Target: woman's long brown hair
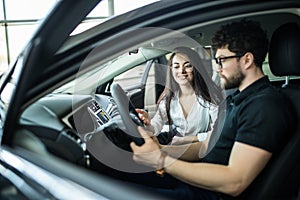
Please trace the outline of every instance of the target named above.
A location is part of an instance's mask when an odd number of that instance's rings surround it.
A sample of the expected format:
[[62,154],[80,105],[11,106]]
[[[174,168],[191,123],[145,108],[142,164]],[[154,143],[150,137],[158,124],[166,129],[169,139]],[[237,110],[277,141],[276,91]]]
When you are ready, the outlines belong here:
[[166,84],[164,90],[160,96],[158,100],[157,105],[163,100],[167,101],[166,102],[166,109],[169,127],[170,132],[173,134],[172,126],[173,122],[170,116],[170,104],[171,100],[174,96],[175,92],[179,91],[179,86],[172,75],[172,60],[176,54],[182,54],[187,56],[190,62],[194,66],[193,75],[193,79],[192,86],[195,91],[196,96],[200,96],[206,101],[210,103],[218,105],[222,101],[223,97],[221,88],[217,86],[210,76],[205,67],[198,53],[190,48],[186,47],[178,47],[172,51],[168,64]]

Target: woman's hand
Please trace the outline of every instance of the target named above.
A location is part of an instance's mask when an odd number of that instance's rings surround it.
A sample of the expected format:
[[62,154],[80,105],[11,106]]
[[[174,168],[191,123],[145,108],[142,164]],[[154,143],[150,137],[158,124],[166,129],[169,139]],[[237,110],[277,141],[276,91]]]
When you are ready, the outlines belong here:
[[136,145],[134,142],[131,142],[130,145],[132,149],[134,154],[133,156],[133,160],[138,163],[141,164],[155,168],[157,167],[157,164],[161,154],[160,146],[155,136],[150,132],[145,130],[141,127],[138,127],[138,130],[145,141],[145,143],[141,146]]
[[138,113],[140,119],[142,120],[143,124],[148,125],[150,125],[151,121],[149,114],[145,111],[146,110],[136,108],[136,112]]

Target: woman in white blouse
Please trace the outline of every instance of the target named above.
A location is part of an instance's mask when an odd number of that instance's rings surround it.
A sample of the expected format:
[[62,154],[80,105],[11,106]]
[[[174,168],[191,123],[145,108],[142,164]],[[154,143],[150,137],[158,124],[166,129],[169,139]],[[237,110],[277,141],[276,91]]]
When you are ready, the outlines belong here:
[[167,78],[165,88],[158,101],[158,108],[155,115],[151,120],[147,112],[141,109],[136,109],[141,119],[148,129],[155,133],[160,143],[165,144],[169,143],[174,144],[182,144],[199,141],[209,141],[211,130],[217,118],[218,106],[222,98],[222,94],[221,90],[212,80],[205,68],[198,53],[190,48],[184,47],[178,47],[173,51],[169,61]]

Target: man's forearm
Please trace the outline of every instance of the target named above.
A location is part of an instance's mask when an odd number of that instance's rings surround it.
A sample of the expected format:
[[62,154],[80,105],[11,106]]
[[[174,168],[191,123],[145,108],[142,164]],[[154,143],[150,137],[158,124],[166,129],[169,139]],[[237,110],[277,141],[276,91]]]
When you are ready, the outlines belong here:
[[196,142],[194,143],[182,145],[162,145],[161,148],[162,146],[161,150],[166,152],[169,156],[171,156],[175,158],[178,158],[182,160],[189,161],[199,161],[199,151],[201,151],[201,148],[203,143],[201,142]]

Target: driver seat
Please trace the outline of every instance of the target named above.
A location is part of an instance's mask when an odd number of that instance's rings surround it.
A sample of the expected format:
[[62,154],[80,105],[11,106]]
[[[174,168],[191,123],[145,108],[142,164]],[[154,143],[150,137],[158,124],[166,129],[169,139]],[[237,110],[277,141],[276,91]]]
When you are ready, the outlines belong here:
[[252,185],[250,194],[247,194],[247,199],[263,200],[268,199],[277,200],[281,199],[290,200],[299,198],[300,178],[300,100],[300,83],[298,78],[294,84],[290,76],[300,76],[300,66],[298,58],[300,50],[300,26],[296,23],[287,23],[275,30],[270,41],[269,60],[270,69],[275,76],[282,76],[286,77],[286,82],[281,86],[281,91],[286,94],[291,101],[295,118],[295,125],[291,137],[282,151],[279,156],[272,159],[270,165],[262,173],[259,181]]

